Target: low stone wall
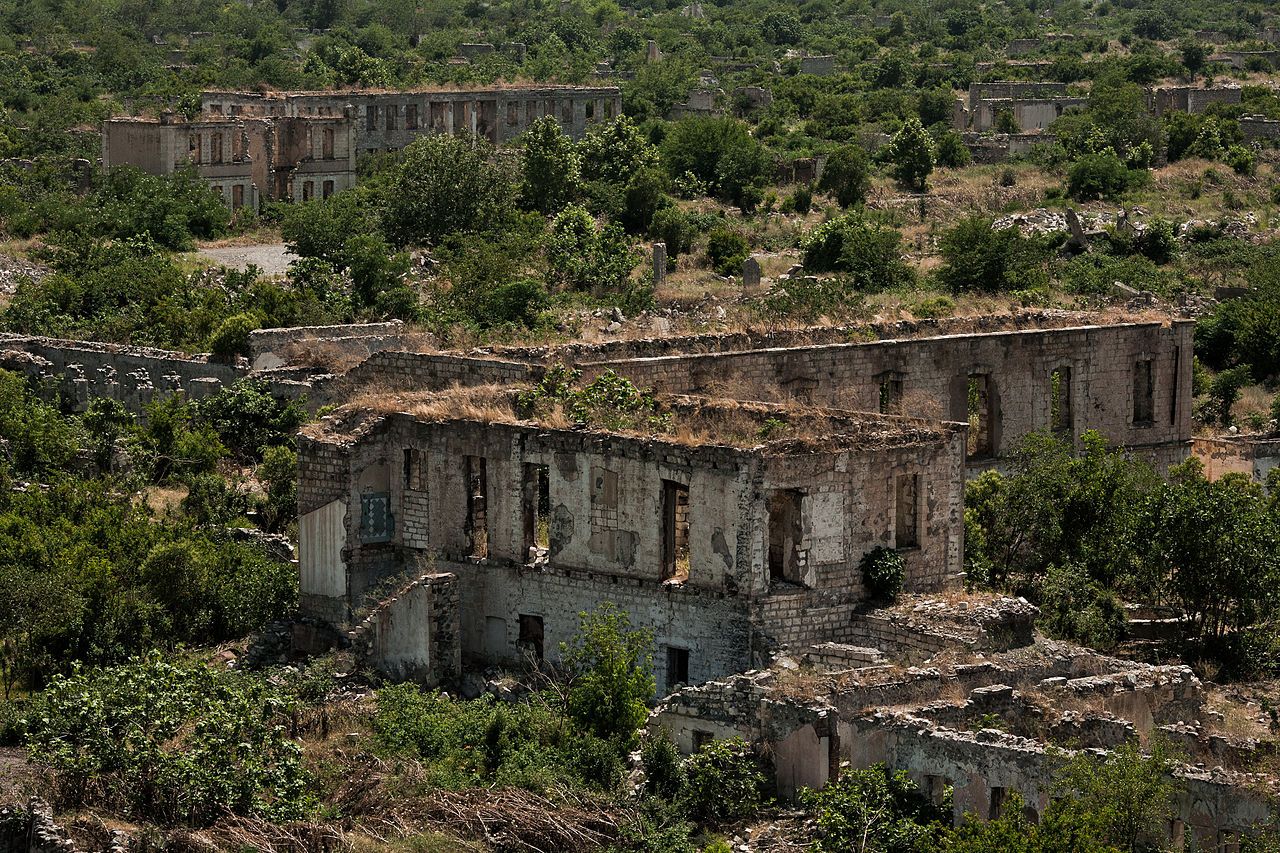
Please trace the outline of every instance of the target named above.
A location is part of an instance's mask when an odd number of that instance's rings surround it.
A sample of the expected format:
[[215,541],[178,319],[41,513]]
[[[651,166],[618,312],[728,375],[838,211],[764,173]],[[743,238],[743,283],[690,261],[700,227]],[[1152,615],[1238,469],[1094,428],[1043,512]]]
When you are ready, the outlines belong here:
[[211,396],[224,386],[249,375],[249,368],[210,361],[207,357],[151,348],[6,334],[0,334],[0,368],[13,370],[37,381],[48,382],[59,395],[64,405],[75,411],[83,411],[94,398],[103,397],[117,401],[137,414],[152,400],[180,392],[192,400]]
[[[80,849],[63,828],[55,822],[52,810],[48,804],[37,798],[32,798],[25,806],[14,804],[0,805],[0,853],[80,853]],[[124,853],[128,848],[127,837],[122,833],[112,833],[112,842],[105,848],[105,853]]]
[[444,390],[456,386],[522,383],[534,381],[541,375],[541,368],[520,362],[449,354],[415,353],[386,350],[375,353],[349,372],[316,383],[313,397],[318,400],[337,403],[346,402],[351,395],[370,389]]
[[254,370],[269,370],[296,363],[300,355],[309,356],[311,361],[321,359],[332,361],[336,367],[348,361],[362,361],[377,351],[402,347],[405,341],[405,328],[403,322],[397,321],[378,323],[258,329],[250,333],[250,362]]

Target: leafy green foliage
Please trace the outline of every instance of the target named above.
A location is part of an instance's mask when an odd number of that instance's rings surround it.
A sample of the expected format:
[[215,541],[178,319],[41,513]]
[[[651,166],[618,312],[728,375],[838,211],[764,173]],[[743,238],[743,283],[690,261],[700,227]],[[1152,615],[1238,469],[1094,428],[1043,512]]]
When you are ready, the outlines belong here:
[[582,726],[600,737],[629,744],[647,717],[647,700],[652,697],[656,688],[652,663],[653,632],[647,628],[633,628],[628,614],[607,601],[592,612],[580,612],[580,627],[574,637],[561,648],[562,660],[572,675],[566,704],[570,716]]
[[864,204],[869,184],[869,160],[859,145],[844,145],[835,150],[828,158],[821,177],[817,185],[818,190],[830,193],[842,207],[850,207]]
[[926,189],[928,177],[932,172],[935,161],[931,139],[917,117],[909,117],[885,149],[884,156],[892,166],[893,174],[900,184],[906,188],[921,193]]
[[284,735],[287,706],[263,681],[197,665],[184,667],[152,660],[136,659],[107,669],[74,669],[70,675],[56,677],[43,694],[39,717],[30,720],[26,739],[32,760],[56,772],[59,790],[67,805],[106,804],[131,817],[167,824],[209,825],[227,812],[276,820],[298,820],[312,808],[299,746]]
[[1128,167],[1116,154],[1110,151],[1089,153],[1082,156],[1073,163],[1068,172],[1067,193],[1079,202],[1099,199],[1116,199],[1132,188],[1140,185],[1148,179],[1145,173]]
[[451,232],[486,232],[510,216],[516,190],[507,169],[496,161],[488,144],[481,140],[441,134],[419,137],[401,152],[400,160],[388,175],[383,197],[384,227],[390,241],[398,245],[433,244]]
[[742,265],[749,255],[749,246],[745,238],[738,232],[725,228],[719,228],[711,233],[708,238],[707,257],[713,269],[719,274],[728,276],[740,273]]
[[1016,228],[993,228],[991,219],[972,215],[963,219],[942,235],[939,245],[944,263],[937,273],[939,282],[954,293],[1017,290],[1032,287],[1047,280],[1046,265],[1052,238],[1029,238],[1021,236]]
[[707,185],[714,194],[742,207],[746,211],[753,209],[762,193],[761,187],[772,165],[763,147],[752,137],[746,124],[736,119],[725,118],[686,118],[672,124],[661,145],[662,159],[669,174],[675,179],[688,172]]
[[573,290],[602,294],[618,291],[639,261],[620,226],[613,224],[598,226],[589,212],[582,205],[570,204],[552,220],[547,255],[550,279],[558,285]]
[[847,214],[821,224],[803,239],[801,246],[803,263],[806,269],[815,272],[837,271],[848,275],[847,284],[859,291],[876,292],[910,284],[915,280],[913,271],[901,260],[901,234],[891,227],[861,214]]
[[497,783],[544,793],[565,786],[613,790],[620,782],[624,771],[620,755],[614,745],[584,731],[558,705],[548,703],[549,696],[534,695],[519,703],[499,703],[489,696],[470,701],[453,699],[443,694],[424,691],[409,683],[380,689],[372,728],[379,745],[387,751],[424,760],[432,785],[454,790]]
[[819,836],[814,848],[822,853],[843,853],[847,851],[917,851],[924,852],[942,849],[940,841],[946,836],[943,821],[949,819],[948,808],[933,805],[903,771],[891,772],[883,764],[864,769],[843,770],[839,780],[818,791],[806,790],[801,793],[801,802],[815,815]]
[[864,587],[870,600],[884,602],[894,600],[901,593],[905,577],[904,562],[901,554],[896,550],[882,546],[876,546],[863,555],[859,562],[859,569],[862,575]]
[[521,163],[520,204],[526,209],[548,214],[556,213],[576,198],[581,190],[581,156],[570,138],[564,134],[554,117],[545,116],[534,123],[523,137],[523,155]]
[[739,738],[712,740],[684,762],[684,779],[678,801],[693,819],[701,823],[721,824],[753,817],[770,798],[768,791],[768,777],[749,745]]

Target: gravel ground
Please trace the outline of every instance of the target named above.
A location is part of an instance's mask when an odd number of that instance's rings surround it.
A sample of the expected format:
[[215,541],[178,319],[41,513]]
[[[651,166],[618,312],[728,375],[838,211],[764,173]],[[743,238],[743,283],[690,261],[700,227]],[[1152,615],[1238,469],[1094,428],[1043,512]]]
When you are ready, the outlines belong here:
[[281,243],[197,249],[197,254],[223,266],[243,271],[251,264],[256,266],[267,276],[285,274],[290,263],[299,257],[289,252],[285,245]]

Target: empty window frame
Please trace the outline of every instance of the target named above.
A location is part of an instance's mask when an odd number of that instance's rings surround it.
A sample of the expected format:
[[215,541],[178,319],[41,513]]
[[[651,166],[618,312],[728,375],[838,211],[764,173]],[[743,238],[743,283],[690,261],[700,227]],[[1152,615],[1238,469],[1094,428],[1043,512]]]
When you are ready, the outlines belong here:
[[1133,425],[1149,425],[1153,423],[1154,415],[1153,362],[1149,359],[1142,359],[1135,362],[1133,372]]
[[1049,425],[1052,432],[1067,438],[1074,436],[1074,426],[1071,378],[1071,368],[1062,365],[1050,372],[1049,402],[1050,410]]
[[994,455],[994,440],[993,427],[994,403],[991,377],[987,374],[970,374],[967,379],[966,393],[967,397],[968,445],[967,452],[971,458],[982,458]]
[[405,448],[403,452],[403,484],[405,489],[413,491],[425,491],[425,478],[423,470],[421,451],[415,448]]
[[518,642],[517,647],[522,657],[528,656],[537,662],[542,662],[544,658],[544,621],[542,616],[525,614],[519,614],[518,618],[519,628]]
[[689,684],[689,650],[672,646],[668,646],[666,650],[666,689],[668,693],[673,692],[678,686]]
[[545,564],[549,558],[550,542],[550,514],[549,471],[548,466],[539,464],[525,464],[524,469],[524,477],[522,489],[524,550],[526,564]]
[[514,126],[519,124],[519,120],[520,107],[519,102],[511,101],[506,104],[506,124],[509,126]]
[[770,495],[768,509],[768,562],[771,582],[782,582],[801,583],[803,570],[800,552],[800,543],[802,535],[802,510],[803,494],[796,490],[777,490]]
[[202,162],[202,138],[200,134],[196,133],[189,136],[189,159],[193,162],[199,163]]
[[417,104],[408,104],[406,107],[406,128],[412,130],[418,129],[419,125],[419,108]]
[[919,546],[919,474],[901,474],[896,477],[895,488],[895,546],[900,549],[905,548],[914,548]]
[[223,147],[224,145],[222,133],[213,133],[211,136],[210,148],[211,158],[211,163],[218,164],[222,163],[224,158],[224,152]]
[[244,187],[240,183],[232,186],[232,206],[233,210],[237,210],[244,206]]
[[594,121],[595,117],[595,104],[593,100],[588,100],[585,105],[585,119],[588,121]]
[[366,108],[366,130],[373,131],[377,129],[377,116],[378,108],[374,105],[368,105]]
[[324,180],[322,187],[322,198],[327,199],[333,196],[335,189],[335,184],[333,180]]
[[385,126],[387,131],[393,131],[397,129],[399,107],[395,105],[388,105],[385,109]]
[[335,130],[332,128],[324,128],[322,132],[322,158],[326,160],[332,160],[335,156]]
[[703,730],[696,729],[691,731],[691,741],[692,751],[696,753],[700,752],[705,747],[714,741],[714,737],[713,733]]
[[947,782],[944,777],[937,775],[925,775],[924,780],[923,792],[930,802],[936,805],[941,805],[945,800],[946,794]]
[[997,820],[1001,815],[1007,795],[1006,789],[1002,787],[991,787],[990,790],[988,816],[988,820]]
[[661,519],[663,565],[662,581],[683,581],[688,579],[690,570],[689,541],[689,495],[688,486],[669,480],[662,480]]
[[1173,381],[1170,387],[1169,424],[1176,424],[1178,416],[1178,391],[1181,373],[1182,355],[1182,350],[1181,346],[1176,346],[1174,353],[1174,358]]
[[305,180],[302,185],[302,197],[303,201],[311,201],[314,197],[314,181],[310,180]]
[[881,376],[879,386],[879,413],[884,414],[900,414],[902,410],[903,380],[892,374],[886,373]]
[[489,551],[487,516],[487,474],[485,457],[465,456],[464,461],[467,495],[467,515],[465,527],[468,557],[487,558]]

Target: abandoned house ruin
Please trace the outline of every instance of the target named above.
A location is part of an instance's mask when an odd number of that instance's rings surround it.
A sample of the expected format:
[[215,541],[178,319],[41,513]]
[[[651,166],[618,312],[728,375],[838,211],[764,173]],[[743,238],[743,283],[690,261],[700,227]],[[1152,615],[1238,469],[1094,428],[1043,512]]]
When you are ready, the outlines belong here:
[[203,92],[201,115],[187,120],[165,110],[158,118],[118,117],[105,121],[102,130],[102,168],[130,165],[150,174],[171,174],[188,163],[234,208],[258,209],[263,202],[327,198],[355,185],[357,156],[400,149],[426,134],[474,135],[498,145],[513,140],[544,115],[554,117],[566,133],[578,139],[591,127],[621,115],[621,95],[617,87],[511,86],[480,90],[454,89],[391,92],[358,90],[326,92]]

